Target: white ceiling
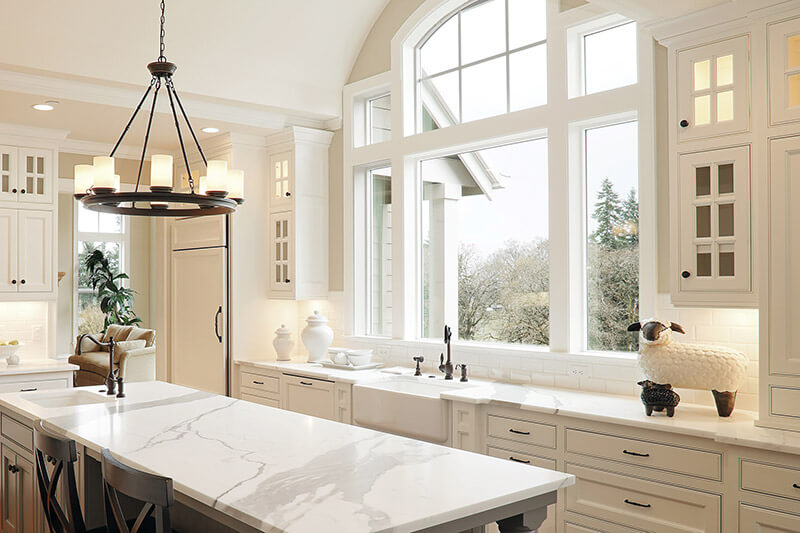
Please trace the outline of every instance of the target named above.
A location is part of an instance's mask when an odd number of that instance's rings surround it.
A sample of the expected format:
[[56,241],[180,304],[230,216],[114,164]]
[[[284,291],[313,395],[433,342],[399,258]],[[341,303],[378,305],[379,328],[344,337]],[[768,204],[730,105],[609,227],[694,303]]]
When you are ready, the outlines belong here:
[[[388,0],[166,0],[166,56],[179,66],[174,81],[180,93],[259,105],[306,117],[333,118],[340,115],[340,94],[362,42]],[[0,0],[0,68],[105,84],[145,87],[149,80],[146,64],[158,56],[158,0],[86,0],[64,1],[40,0]]]

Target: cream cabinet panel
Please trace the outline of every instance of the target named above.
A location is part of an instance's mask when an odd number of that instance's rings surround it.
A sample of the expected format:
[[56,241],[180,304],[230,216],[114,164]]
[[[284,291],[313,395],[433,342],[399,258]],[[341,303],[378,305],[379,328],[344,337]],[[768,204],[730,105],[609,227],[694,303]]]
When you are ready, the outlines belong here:
[[19,153],[18,182],[19,194],[19,202],[48,204],[53,201],[53,189],[55,181],[53,177],[51,152],[44,150],[35,150],[20,148]]
[[750,148],[744,146],[680,155],[677,189],[673,194],[672,212],[674,219],[673,253],[677,259],[672,272],[673,304],[703,303],[717,306],[755,304],[752,249],[751,208]]
[[293,203],[294,185],[294,156],[292,151],[281,152],[270,156],[270,190],[269,188],[270,207],[273,211],[280,210],[291,209]]
[[749,41],[746,35],[682,50],[677,52],[677,104],[678,142],[700,138],[747,131],[749,127],[750,89]]
[[768,25],[768,52],[770,120],[772,124],[777,124],[791,121],[800,120],[800,17],[790,19]]
[[794,331],[800,319],[800,276],[797,266],[800,261],[800,168],[800,136],[771,141],[770,152],[768,231],[769,235],[769,270],[767,274],[769,280],[767,349],[761,352],[768,355],[769,374],[800,376],[800,348],[788,332]]
[[281,405],[283,409],[330,420],[336,420],[336,405],[334,387],[334,382],[323,380],[285,374],[281,378]]
[[171,247],[172,251],[226,246],[226,216],[213,216],[181,219],[175,220],[171,225]]
[[36,211],[20,210],[18,214],[19,218],[19,227],[18,258],[19,292],[52,292],[53,276],[53,213],[49,211]]
[[4,442],[0,447],[0,454],[2,458],[2,470],[0,474],[0,512],[2,520],[2,532],[7,533],[31,533],[35,531],[35,514],[34,470],[33,463],[17,453]]
[[18,289],[17,254],[18,242],[18,230],[17,226],[18,219],[16,210],[8,209],[0,209],[0,252],[2,252],[2,256],[0,256],[0,292],[11,292],[16,293]]
[[18,197],[18,176],[17,171],[18,155],[17,148],[8,146],[0,146],[0,201],[16,201]]
[[739,511],[739,533],[792,533],[800,531],[800,516],[790,514],[768,509],[761,508],[745,504],[740,504]]

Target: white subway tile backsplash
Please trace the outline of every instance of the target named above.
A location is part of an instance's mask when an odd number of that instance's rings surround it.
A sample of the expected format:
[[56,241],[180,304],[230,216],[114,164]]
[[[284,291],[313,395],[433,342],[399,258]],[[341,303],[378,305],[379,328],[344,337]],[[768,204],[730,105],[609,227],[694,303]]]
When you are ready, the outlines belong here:
[[6,341],[17,340],[24,345],[18,351],[19,358],[24,360],[43,359],[53,355],[48,353],[47,339],[48,333],[48,302],[0,302],[0,340]]

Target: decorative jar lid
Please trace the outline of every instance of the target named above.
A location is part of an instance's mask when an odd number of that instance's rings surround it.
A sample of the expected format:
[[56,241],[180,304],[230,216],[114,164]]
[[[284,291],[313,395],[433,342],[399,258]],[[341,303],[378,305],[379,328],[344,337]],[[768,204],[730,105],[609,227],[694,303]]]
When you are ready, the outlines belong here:
[[309,325],[319,325],[328,323],[329,320],[323,315],[318,312],[320,311],[315,310],[312,315],[307,318],[306,321]]
[[291,330],[287,328],[285,324],[281,324],[281,327],[275,330],[275,333],[280,336],[291,335]]

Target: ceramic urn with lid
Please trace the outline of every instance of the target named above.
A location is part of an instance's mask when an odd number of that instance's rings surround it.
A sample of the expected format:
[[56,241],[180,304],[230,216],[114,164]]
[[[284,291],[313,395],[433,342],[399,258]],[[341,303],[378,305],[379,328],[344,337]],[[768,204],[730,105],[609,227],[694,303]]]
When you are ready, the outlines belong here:
[[315,310],[314,313],[306,319],[307,325],[302,332],[301,337],[303,343],[309,355],[308,362],[318,362],[324,359],[333,340],[334,335],[333,331],[328,325],[328,319]]
[[291,331],[283,323],[275,332],[276,335],[273,341],[273,345],[276,352],[278,361],[287,361],[291,359],[291,353],[295,343],[291,336]]

